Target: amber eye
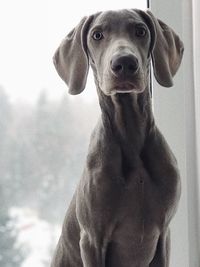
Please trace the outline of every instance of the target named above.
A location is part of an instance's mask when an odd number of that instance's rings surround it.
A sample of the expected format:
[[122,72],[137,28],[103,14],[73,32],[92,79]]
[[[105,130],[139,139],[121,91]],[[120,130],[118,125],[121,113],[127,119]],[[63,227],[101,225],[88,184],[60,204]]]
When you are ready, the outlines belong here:
[[92,36],[93,39],[98,41],[102,39],[103,37],[103,36],[102,32],[98,31],[95,31]]
[[135,33],[137,37],[144,37],[145,36],[147,31],[145,27],[143,26],[140,26],[136,27],[136,32]]

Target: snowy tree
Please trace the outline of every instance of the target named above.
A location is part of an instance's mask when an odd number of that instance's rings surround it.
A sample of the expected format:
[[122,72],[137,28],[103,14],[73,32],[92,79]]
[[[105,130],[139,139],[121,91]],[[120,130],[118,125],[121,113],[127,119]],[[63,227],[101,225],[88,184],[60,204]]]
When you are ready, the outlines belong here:
[[9,172],[9,155],[13,152],[9,150],[11,141],[11,136],[12,114],[12,109],[7,96],[5,92],[1,86],[0,88],[0,201],[1,205],[0,212],[0,266],[7,267],[14,267],[19,266],[22,261],[23,257],[22,252],[17,246],[17,235],[14,231],[9,214],[9,210],[13,195],[13,181],[11,176]]

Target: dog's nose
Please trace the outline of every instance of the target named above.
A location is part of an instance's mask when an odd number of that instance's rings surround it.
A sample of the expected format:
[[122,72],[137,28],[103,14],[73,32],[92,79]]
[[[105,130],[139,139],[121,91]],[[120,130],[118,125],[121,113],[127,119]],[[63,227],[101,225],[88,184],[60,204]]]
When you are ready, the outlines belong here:
[[115,55],[112,57],[111,64],[111,69],[113,73],[117,76],[121,76],[121,75],[125,76],[128,75],[132,75],[136,73],[139,67],[139,63],[137,57],[132,54],[126,54],[124,55]]

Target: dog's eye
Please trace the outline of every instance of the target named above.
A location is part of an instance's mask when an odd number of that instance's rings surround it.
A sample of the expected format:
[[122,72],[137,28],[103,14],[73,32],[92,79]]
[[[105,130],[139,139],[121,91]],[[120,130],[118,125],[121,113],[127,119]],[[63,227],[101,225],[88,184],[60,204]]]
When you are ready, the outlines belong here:
[[146,31],[147,32],[145,27],[143,26],[139,26],[136,28],[136,32],[135,33],[137,37],[144,37],[146,35]]
[[102,32],[98,31],[95,31],[92,36],[93,39],[98,41],[102,39],[103,37],[103,36]]

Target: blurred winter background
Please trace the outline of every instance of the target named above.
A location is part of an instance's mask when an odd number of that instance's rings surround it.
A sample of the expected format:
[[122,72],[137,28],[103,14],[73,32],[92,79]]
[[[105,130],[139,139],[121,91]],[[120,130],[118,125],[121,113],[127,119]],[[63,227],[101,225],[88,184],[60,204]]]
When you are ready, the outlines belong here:
[[80,96],[72,97],[67,94],[67,88],[57,75],[52,63],[52,55],[62,39],[79,21],[81,17],[100,10],[126,8],[146,8],[146,0],[126,0],[121,3],[103,0],[98,2],[86,1],[46,0],[42,1],[36,0],[32,1],[22,0],[15,1],[7,0],[0,3],[0,31],[1,35],[0,52],[0,267],[48,267],[60,233],[62,222],[68,205],[82,172],[90,135],[99,114],[99,110],[92,76],[90,72],[86,90]]

